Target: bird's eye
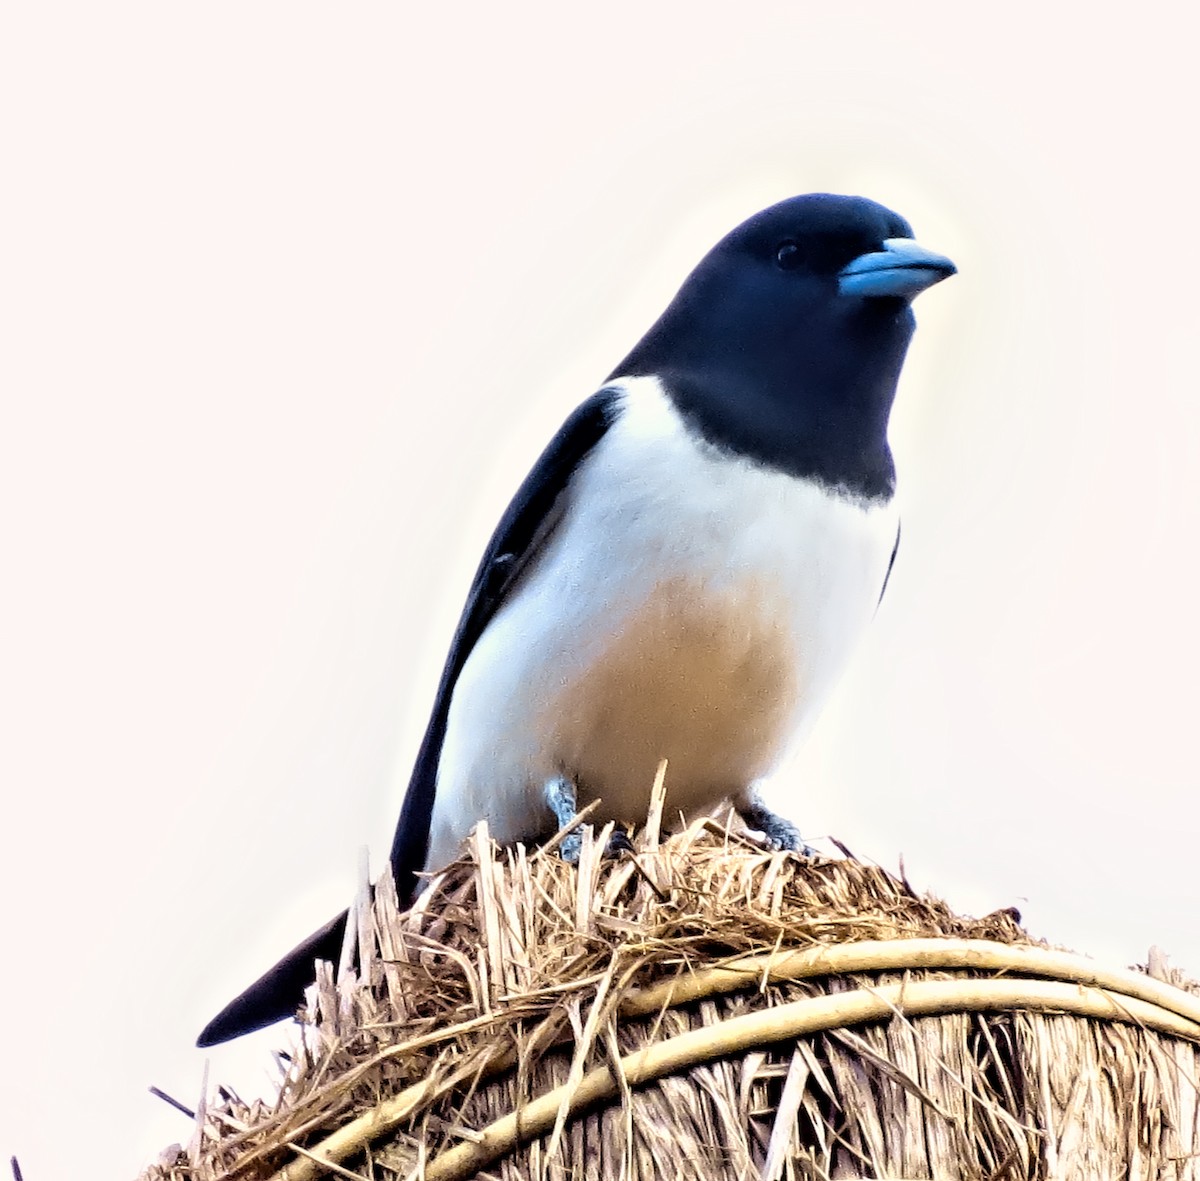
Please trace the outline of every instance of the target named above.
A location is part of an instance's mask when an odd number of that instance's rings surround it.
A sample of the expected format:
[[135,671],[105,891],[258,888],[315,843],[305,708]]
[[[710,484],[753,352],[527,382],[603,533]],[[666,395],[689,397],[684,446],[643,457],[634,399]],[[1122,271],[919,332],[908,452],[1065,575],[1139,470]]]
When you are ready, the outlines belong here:
[[775,260],[780,268],[786,270],[796,269],[803,263],[803,253],[797,243],[793,241],[785,241],[776,247]]

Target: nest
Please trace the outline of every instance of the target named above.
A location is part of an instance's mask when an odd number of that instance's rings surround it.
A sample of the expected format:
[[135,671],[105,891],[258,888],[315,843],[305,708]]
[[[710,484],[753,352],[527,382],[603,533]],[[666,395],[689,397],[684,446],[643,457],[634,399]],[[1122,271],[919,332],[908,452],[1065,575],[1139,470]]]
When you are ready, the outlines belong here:
[[465,859],[437,878],[412,911],[399,913],[390,879],[361,894],[340,974],[323,964],[276,1102],[246,1102],[224,1089],[198,1113],[194,1141],[143,1173],[143,1181],[309,1181],[326,1176],[387,1181],[403,1178],[603,1179],[988,1178],[1200,1177],[1200,1000],[1194,991],[1137,971],[1111,970],[1029,940],[1012,910],[977,919],[960,916],[876,866],[766,852],[743,835],[708,818],[661,842],[654,812],[631,857],[605,859],[606,832],[586,830],[578,869],[545,850],[498,849],[481,826]]

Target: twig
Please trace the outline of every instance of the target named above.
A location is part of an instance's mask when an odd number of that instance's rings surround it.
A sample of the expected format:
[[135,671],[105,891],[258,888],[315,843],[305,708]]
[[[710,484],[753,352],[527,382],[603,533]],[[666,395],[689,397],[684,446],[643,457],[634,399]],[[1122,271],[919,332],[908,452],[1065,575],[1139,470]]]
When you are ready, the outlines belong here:
[[151,1094],[159,1098],[183,1114],[189,1119],[194,1121],[196,1118],[196,1112],[188,1107],[180,1101],[171,1096],[152,1084],[148,1089]]
[[1152,1003],[1200,1025],[1200,998],[1139,972],[1108,968],[1082,956],[1026,945],[1004,944],[988,940],[934,938],[855,942],[743,958],[626,993],[619,1008],[624,1017],[648,1015],[666,1007],[676,1007],[706,998],[772,982],[851,973],[915,969],[959,969],[1020,972],[1042,977],[1097,986]]
[[[1023,1010],[1062,1013],[1136,1024],[1200,1042],[1200,1026],[1154,1005],[1075,984],[1027,979],[921,981],[809,998],[731,1018],[713,1025],[703,1026],[630,1053],[616,1064],[630,1085],[639,1085],[723,1056],[838,1027],[885,1020],[899,1010],[907,1017],[938,1015],[950,1012]],[[584,1076],[577,1084],[555,1088],[484,1128],[480,1141],[459,1144],[430,1161],[423,1171],[423,1181],[464,1181],[518,1145],[542,1135],[553,1126],[565,1101],[570,1116],[615,1096],[621,1088],[613,1067],[607,1063]]]

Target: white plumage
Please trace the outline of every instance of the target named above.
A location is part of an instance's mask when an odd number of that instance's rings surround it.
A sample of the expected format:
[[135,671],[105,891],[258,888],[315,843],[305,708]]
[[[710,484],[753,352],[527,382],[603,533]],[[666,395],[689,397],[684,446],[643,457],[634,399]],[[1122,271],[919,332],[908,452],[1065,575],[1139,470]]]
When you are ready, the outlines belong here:
[[542,793],[548,779],[562,774],[577,784],[581,804],[601,796],[599,817],[641,823],[658,761],[668,758],[667,807],[688,814],[739,793],[772,769],[811,723],[875,611],[899,527],[895,502],[870,503],[720,451],[690,432],[655,377],[613,382],[623,389],[614,423],[572,476],[558,526],[476,643],[455,686],[438,771],[427,866],[438,869],[453,858],[472,825],[484,816],[498,840],[531,839],[554,827]]

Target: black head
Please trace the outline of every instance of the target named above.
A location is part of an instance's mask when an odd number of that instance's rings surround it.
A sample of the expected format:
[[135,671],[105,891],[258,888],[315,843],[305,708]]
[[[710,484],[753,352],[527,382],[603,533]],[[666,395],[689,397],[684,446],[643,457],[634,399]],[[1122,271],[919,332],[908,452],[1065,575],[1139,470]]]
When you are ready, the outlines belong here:
[[611,377],[650,375],[660,377],[691,426],[713,444],[765,464],[867,497],[890,496],[895,476],[887,440],[887,422],[904,356],[915,325],[909,302],[920,291],[955,271],[952,263],[917,246],[907,221],[866,198],[814,194],[788,199],[757,214],[726,236],[696,267],[666,311]]

